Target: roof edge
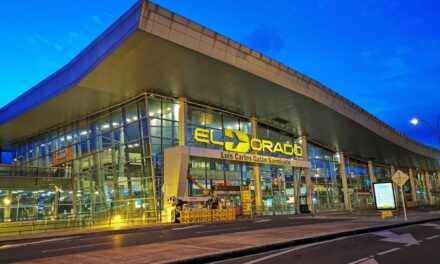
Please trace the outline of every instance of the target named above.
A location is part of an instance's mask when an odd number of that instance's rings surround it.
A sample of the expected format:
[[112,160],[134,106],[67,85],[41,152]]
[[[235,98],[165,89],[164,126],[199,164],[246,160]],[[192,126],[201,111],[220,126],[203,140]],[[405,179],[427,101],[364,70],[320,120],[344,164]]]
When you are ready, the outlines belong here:
[[[394,128],[345,97],[314,79],[291,68],[251,48],[172,11],[147,0],[143,0],[147,3],[143,7],[139,29],[146,32],[165,39],[238,68],[299,93],[328,107],[368,129],[379,136],[397,145],[423,156],[439,159],[440,155],[440,149],[419,142]],[[177,38],[171,33],[176,31],[187,36],[186,38]],[[301,81],[300,89],[296,83],[293,79]],[[274,78],[269,79],[270,75]]]
[[109,55],[124,41],[133,33],[138,29],[143,1],[141,0],[136,3],[120,17],[91,43],[70,61],[60,69],[53,73],[42,81],[0,109],[0,126],[15,118],[46,102],[71,88],[77,84]]

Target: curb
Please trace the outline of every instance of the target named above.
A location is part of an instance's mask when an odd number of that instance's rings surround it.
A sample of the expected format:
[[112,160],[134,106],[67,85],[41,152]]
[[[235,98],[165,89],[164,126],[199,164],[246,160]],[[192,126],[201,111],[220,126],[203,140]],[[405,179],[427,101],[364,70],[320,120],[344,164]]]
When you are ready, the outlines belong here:
[[[171,228],[182,227],[182,224],[164,224],[160,225],[150,226],[146,225],[146,226],[131,227],[114,230],[99,229],[93,230],[81,230],[73,231],[67,231],[64,233],[50,235],[50,232],[46,233],[39,233],[41,234],[45,234],[45,236],[38,237],[20,238],[16,238],[6,239],[9,237],[0,237],[0,246],[30,242],[34,242],[47,239],[54,239],[72,237],[83,237],[100,234],[103,236],[118,234],[124,234],[143,231],[155,231],[167,229]],[[236,222],[250,221],[253,219],[242,219],[233,221]],[[208,225],[218,224],[220,222],[212,222],[208,223],[202,223]],[[185,224],[185,226],[196,225],[201,223],[192,223],[190,224]],[[231,221],[225,221],[220,223],[227,223]],[[68,232],[73,232],[69,234]],[[4,240],[1,239],[4,238]]]
[[415,225],[435,221],[440,221],[440,217],[433,218],[387,225],[363,228],[318,236],[292,240],[289,240],[273,244],[269,244],[253,247],[239,249],[212,254],[183,259],[166,262],[163,263],[174,264],[199,263],[205,263],[226,260],[261,253],[287,248],[300,245],[335,239],[338,238],[362,234],[396,228]]

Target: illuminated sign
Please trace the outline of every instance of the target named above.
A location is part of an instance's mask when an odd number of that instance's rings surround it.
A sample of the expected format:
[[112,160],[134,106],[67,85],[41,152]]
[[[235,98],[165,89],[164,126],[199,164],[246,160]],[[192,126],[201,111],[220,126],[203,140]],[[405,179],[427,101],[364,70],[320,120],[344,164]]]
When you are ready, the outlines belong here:
[[73,147],[69,147],[52,153],[52,166],[54,166],[62,164],[70,161],[73,160]]
[[388,182],[386,183],[373,183],[373,187],[374,191],[376,207],[377,210],[394,210],[396,209],[396,205],[395,200],[394,191],[392,183]]
[[298,145],[294,145],[286,143],[273,142],[269,140],[254,138],[250,138],[249,135],[242,131],[229,129],[224,129],[223,135],[225,140],[223,141],[216,140],[214,136],[214,131],[212,130],[201,128],[196,128],[194,132],[194,140],[198,142],[216,145],[223,146],[225,150],[235,152],[246,153],[250,151],[250,150],[258,152],[262,151],[263,152],[267,151],[271,153],[278,153],[290,156],[302,157],[303,155],[302,147]]

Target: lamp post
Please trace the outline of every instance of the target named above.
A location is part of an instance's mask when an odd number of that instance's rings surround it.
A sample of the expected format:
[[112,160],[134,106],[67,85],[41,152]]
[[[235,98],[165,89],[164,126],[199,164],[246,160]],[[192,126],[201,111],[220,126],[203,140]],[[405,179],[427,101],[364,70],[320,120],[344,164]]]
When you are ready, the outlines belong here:
[[420,125],[418,124],[423,123],[428,126],[428,127],[434,134],[439,145],[440,143],[440,115],[437,117],[436,126],[432,126],[430,123],[423,119],[419,117],[415,117],[410,120],[410,123],[415,126]]

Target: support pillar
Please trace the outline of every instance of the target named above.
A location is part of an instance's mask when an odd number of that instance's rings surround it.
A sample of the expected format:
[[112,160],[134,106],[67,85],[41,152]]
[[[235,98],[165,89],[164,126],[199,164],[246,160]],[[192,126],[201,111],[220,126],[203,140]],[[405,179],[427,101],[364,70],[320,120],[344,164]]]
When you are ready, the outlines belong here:
[[[310,169],[306,169],[305,179],[306,183],[306,189],[307,203],[309,210],[313,213],[315,213],[313,202],[313,194],[314,190],[312,182],[311,177]],[[301,136],[302,147],[303,151],[303,158],[306,162],[308,159],[308,146],[307,137],[305,136]]]
[[11,190],[6,190],[6,197],[4,201],[1,202],[3,202],[5,207],[4,212],[4,222],[10,222],[11,220],[11,211],[12,197]]
[[414,178],[413,171],[414,170],[410,169],[408,170],[410,179],[408,180],[410,180],[411,194],[414,205],[417,201],[416,191]]
[[[258,164],[254,162],[253,169],[254,182],[255,190],[255,197],[256,213],[259,214],[262,210],[263,209],[262,205],[261,184],[260,168]],[[257,118],[252,116],[251,121],[251,134],[252,138],[257,138]]]
[[186,144],[186,133],[187,125],[186,127],[187,121],[187,98],[183,97],[180,97],[179,100],[179,146],[185,146]]
[[340,162],[340,173],[342,182],[344,201],[344,206],[345,210],[352,211],[350,197],[348,186],[346,171],[345,162],[345,158],[343,152],[339,152]]
[[375,177],[373,165],[372,161],[368,161],[368,168],[369,176],[371,184],[370,185],[371,191],[373,194],[373,183],[375,183],[377,181]]
[[[401,203],[401,195],[397,195],[399,194],[399,189],[398,185],[393,182],[391,178],[390,181],[392,182],[394,193],[394,197],[397,204],[396,206],[398,207]],[[392,164],[390,167],[391,176],[390,177],[392,178],[396,172],[395,168]]]
[[430,176],[428,171],[425,171],[424,173],[424,177],[426,190],[425,190],[427,194],[428,202],[431,206],[433,203],[432,194],[431,189],[432,191],[432,185],[430,180]]
[[438,173],[437,171],[437,176],[438,182],[437,180],[438,185],[439,186],[437,186],[439,190],[440,186],[440,170]]

